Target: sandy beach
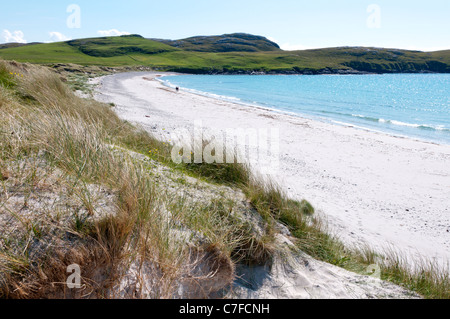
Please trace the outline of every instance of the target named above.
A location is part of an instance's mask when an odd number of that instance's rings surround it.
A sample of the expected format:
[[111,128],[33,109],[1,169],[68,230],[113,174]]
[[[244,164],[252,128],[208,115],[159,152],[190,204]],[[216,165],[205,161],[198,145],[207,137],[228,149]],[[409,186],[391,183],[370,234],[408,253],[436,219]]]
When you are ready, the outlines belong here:
[[293,199],[308,199],[328,221],[331,231],[348,244],[366,244],[378,250],[392,249],[410,257],[433,259],[442,264],[450,259],[450,146],[403,138],[343,125],[336,125],[214,99],[182,91],[177,92],[154,79],[161,74],[151,73],[125,73],[100,78],[93,81],[97,85],[95,98],[101,101],[115,104],[115,109],[121,118],[141,125],[154,134],[163,138],[170,138],[171,132],[180,128],[192,127],[195,121],[201,120],[204,127],[213,129],[254,128],[271,127],[280,129],[280,169],[274,178]]

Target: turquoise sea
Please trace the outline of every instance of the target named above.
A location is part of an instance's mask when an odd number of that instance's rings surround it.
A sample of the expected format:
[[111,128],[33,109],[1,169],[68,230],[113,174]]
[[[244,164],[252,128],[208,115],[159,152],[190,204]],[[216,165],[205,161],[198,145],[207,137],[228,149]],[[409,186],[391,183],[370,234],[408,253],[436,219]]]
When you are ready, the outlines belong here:
[[162,81],[169,86],[177,86],[192,92],[247,105],[256,105],[304,117],[344,124],[351,124],[359,127],[446,144],[450,144],[450,74],[391,74],[389,75],[322,75],[316,76],[294,75],[183,75],[162,77]]

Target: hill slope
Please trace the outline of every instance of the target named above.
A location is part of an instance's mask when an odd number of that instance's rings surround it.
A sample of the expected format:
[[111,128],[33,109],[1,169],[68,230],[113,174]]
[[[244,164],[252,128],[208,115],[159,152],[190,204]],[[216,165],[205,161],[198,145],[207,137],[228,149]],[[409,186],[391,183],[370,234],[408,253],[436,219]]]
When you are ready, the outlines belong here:
[[98,38],[84,39],[68,41],[67,44],[75,48],[76,48],[84,54],[95,57],[111,57],[122,56],[130,54],[142,54],[149,55],[167,52],[171,52],[177,50],[169,46],[152,40],[145,39],[138,35],[133,35],[129,36],[122,36],[119,38],[113,38],[109,37],[103,38]]
[[234,34],[227,34],[219,36],[200,36],[179,40],[173,40],[151,39],[159,42],[178,48],[188,51],[205,52],[255,52],[278,51],[282,50],[277,44],[264,37],[242,33],[236,33]]
[[450,73],[450,51],[426,52],[379,48],[345,47],[298,51],[283,51],[274,43],[262,37],[243,34],[235,34],[218,37],[197,37],[176,41],[146,39],[138,35],[85,39],[46,44],[38,44],[0,49],[0,57],[4,59],[41,64],[68,63],[83,65],[110,66],[145,66],[164,71],[207,74],[224,73],[236,74],[257,72],[291,74],[331,74],[354,73],[421,73],[425,72]]
[[11,48],[19,47],[31,45],[40,44],[39,42],[27,43],[20,43],[12,42],[14,43],[10,43],[0,44],[0,49],[4,49]]

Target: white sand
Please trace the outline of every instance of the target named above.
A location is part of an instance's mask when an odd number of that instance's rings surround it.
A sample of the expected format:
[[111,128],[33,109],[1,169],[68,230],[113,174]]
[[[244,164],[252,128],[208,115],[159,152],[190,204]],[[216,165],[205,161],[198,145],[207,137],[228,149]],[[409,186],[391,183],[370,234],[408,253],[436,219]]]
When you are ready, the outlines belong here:
[[389,247],[409,256],[424,257],[442,262],[450,260],[450,146],[433,144],[406,138],[402,138],[343,125],[335,125],[213,99],[181,91],[177,93],[154,80],[155,74],[145,73],[128,73],[100,78],[96,98],[102,101],[115,103],[117,112],[122,118],[142,125],[151,132],[164,136],[181,127],[192,127],[195,120],[202,120],[204,127],[217,129],[274,127],[280,130],[281,163],[279,172],[275,178],[293,198],[308,200],[327,217],[332,231],[338,234],[346,243],[357,244],[366,243],[379,250]]

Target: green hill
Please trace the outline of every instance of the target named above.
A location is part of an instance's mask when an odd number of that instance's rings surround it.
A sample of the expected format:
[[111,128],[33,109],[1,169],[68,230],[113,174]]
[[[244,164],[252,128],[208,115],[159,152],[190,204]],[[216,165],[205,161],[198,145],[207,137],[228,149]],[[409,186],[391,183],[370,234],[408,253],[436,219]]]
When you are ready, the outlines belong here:
[[179,40],[173,40],[151,39],[178,48],[188,51],[205,52],[255,52],[278,51],[282,50],[277,44],[264,37],[242,33],[237,33],[233,34],[227,34],[219,36],[200,36]]
[[31,43],[12,43],[0,44],[0,49],[12,48],[25,46],[39,44],[38,42],[35,42]]
[[65,63],[113,67],[122,66],[144,66],[163,71],[209,74],[214,73],[250,73],[255,72],[293,74],[331,74],[354,73],[414,73],[427,72],[450,73],[450,51],[426,52],[379,48],[347,47],[297,51],[283,51],[274,43],[262,37],[243,34],[234,34],[215,37],[198,37],[175,41],[146,39],[138,35],[83,39],[64,42],[0,48],[0,57],[4,59],[41,64]]
[[94,57],[109,57],[124,56],[132,54],[140,54],[149,55],[167,52],[171,52],[177,50],[172,47],[159,42],[146,39],[138,35],[132,35],[130,36],[123,36],[118,39],[113,37],[100,38],[84,39],[68,41],[67,44],[77,49],[84,54]]

